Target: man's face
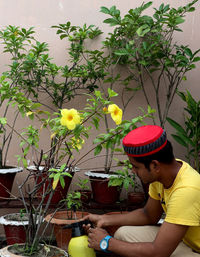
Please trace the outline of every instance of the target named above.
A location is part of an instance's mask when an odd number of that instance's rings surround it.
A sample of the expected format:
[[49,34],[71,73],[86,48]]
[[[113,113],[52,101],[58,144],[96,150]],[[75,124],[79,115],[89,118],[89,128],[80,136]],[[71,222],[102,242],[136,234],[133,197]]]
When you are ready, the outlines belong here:
[[148,169],[146,168],[144,164],[136,161],[133,157],[129,156],[128,155],[131,165],[132,163],[132,169],[133,173],[135,173],[141,180],[144,184],[152,183],[152,182],[156,181],[156,174],[154,173],[152,167],[151,169],[151,164],[150,163],[150,168]]

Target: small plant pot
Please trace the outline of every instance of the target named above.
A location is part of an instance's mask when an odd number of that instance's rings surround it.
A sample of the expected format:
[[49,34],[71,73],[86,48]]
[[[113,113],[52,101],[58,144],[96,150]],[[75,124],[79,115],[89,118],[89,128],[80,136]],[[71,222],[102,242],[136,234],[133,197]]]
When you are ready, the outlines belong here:
[[[30,256],[35,257],[45,257],[43,256],[53,257],[58,256],[67,257],[69,256],[68,253],[61,249],[58,249],[60,248],[54,246],[48,245],[44,247],[41,244],[41,248],[40,251]],[[17,251],[17,247],[21,247],[21,249],[24,245],[22,244],[17,245],[7,246],[1,249],[0,250],[0,256],[3,257],[24,257],[24,255],[20,255]]]
[[84,203],[88,204],[90,202],[92,195],[92,191],[90,190],[78,190],[78,193],[79,191],[81,195],[81,199],[80,197],[82,203],[84,204]]
[[129,192],[128,195],[128,204],[131,205],[136,205],[144,203],[145,199],[145,193],[143,192]]
[[56,238],[57,246],[62,249],[65,250],[69,249],[68,248],[68,245],[71,238],[71,234],[72,230],[70,229],[63,229],[64,226],[76,222],[80,219],[89,214],[88,212],[77,211],[76,214],[76,220],[67,218],[71,216],[71,211],[59,211],[54,214],[50,214],[45,217],[45,221],[48,222],[49,222],[53,225],[55,238]]
[[23,170],[23,168],[19,167],[6,167],[2,169],[0,169],[0,201],[5,201],[5,200],[10,198],[10,193],[12,189],[13,184],[15,177],[18,172],[22,172]]
[[102,173],[90,172],[86,172],[85,175],[89,176],[90,181],[92,190],[93,198],[94,201],[101,204],[109,204],[107,205],[113,204],[118,201],[119,201],[120,194],[121,192],[121,188],[117,186],[108,186],[109,180],[110,175]]
[[1,223],[4,227],[5,234],[6,236],[6,241],[8,245],[16,244],[17,243],[25,243],[26,239],[26,228],[28,228],[28,218],[27,216],[21,217],[19,213],[14,213],[12,214],[8,214],[1,217],[0,218],[0,225]]
[[[51,205],[55,205],[59,203],[62,200],[66,198],[68,190],[70,186],[72,179],[71,177],[67,176],[65,176],[64,179],[65,183],[65,187],[63,189],[60,182],[58,183],[51,200]],[[50,182],[52,185],[52,179],[47,178],[47,172],[42,172],[43,168],[42,165],[40,168],[39,166],[39,171],[37,170],[35,166],[31,166],[27,168],[30,170],[33,170],[40,173],[37,179],[37,184],[41,183],[43,179],[46,180],[41,186],[38,191],[37,195],[39,199],[41,199],[43,194],[43,192],[48,186]],[[47,195],[44,200],[44,203],[47,203],[49,196],[50,195]],[[36,175],[35,178],[36,180]]]

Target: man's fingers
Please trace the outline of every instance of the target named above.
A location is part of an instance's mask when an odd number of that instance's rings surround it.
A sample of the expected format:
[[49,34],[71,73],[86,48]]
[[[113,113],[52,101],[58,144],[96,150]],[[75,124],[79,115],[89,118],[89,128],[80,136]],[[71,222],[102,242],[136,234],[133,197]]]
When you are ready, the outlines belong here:
[[89,224],[85,225],[84,223],[83,227],[86,233],[88,234],[90,229],[91,229],[91,225]]

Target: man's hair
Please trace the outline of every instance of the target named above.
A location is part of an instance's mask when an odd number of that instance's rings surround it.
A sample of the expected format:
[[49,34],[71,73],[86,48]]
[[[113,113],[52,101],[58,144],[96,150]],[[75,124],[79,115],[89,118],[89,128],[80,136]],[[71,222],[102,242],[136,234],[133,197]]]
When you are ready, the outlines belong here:
[[136,161],[144,164],[147,169],[149,169],[150,163],[154,160],[156,160],[162,163],[169,164],[174,160],[174,158],[173,149],[171,144],[170,141],[167,140],[167,142],[165,146],[159,151],[151,155],[149,155],[142,157],[133,157]]

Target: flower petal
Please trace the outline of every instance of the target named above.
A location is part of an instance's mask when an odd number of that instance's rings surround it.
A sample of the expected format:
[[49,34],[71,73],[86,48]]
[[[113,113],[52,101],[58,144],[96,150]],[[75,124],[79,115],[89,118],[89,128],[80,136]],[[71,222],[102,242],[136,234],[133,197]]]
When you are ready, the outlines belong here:
[[69,121],[65,122],[68,123],[66,125],[69,130],[74,130],[76,126],[76,123],[73,121]]
[[115,104],[112,104],[108,106],[108,112],[110,113],[113,120],[116,124],[117,125],[121,124],[122,120],[122,115],[123,113],[121,109]]
[[61,114],[62,116],[60,121],[61,123],[61,125],[66,126],[69,130],[73,130],[76,126],[77,125],[80,123],[80,116],[78,112],[76,111],[78,110],[76,110],[72,108],[73,109],[63,109],[61,110]]
[[114,112],[116,108],[120,108],[115,104],[110,104],[108,107],[108,112],[110,113]]

